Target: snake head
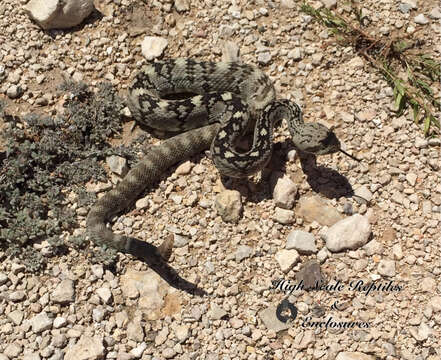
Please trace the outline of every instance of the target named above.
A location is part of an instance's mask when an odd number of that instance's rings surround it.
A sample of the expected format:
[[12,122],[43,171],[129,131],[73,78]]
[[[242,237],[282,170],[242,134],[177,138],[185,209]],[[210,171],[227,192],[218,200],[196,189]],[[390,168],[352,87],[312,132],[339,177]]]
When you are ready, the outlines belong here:
[[341,147],[340,142],[333,131],[322,124],[318,123],[306,123],[302,129],[302,133],[300,137],[300,141],[294,143],[299,150],[317,155],[321,155],[333,153],[340,151]]

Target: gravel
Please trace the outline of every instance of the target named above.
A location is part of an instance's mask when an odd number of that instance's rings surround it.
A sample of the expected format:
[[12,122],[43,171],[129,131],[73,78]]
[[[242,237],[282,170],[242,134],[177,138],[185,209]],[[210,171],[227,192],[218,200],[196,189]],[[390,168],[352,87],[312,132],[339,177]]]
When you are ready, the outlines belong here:
[[[154,188],[147,190],[135,209],[116,220],[113,230],[159,245],[165,236],[174,236],[178,244],[169,263],[183,279],[196,284],[208,294],[203,297],[173,288],[140,259],[120,254],[115,269],[92,264],[85,250],[69,249],[69,253],[50,258],[48,268],[40,274],[31,274],[0,250],[0,360],[19,359],[262,359],[402,359],[435,360],[441,356],[440,222],[441,186],[439,170],[440,138],[426,139],[408,111],[398,118],[393,111],[393,90],[365,60],[348,48],[334,43],[326,31],[299,10],[300,1],[209,1],[95,2],[104,14],[67,31],[39,29],[20,8],[25,2],[3,0],[0,5],[0,97],[17,116],[34,110],[57,115],[64,100],[55,90],[62,77],[80,79],[94,87],[105,78],[124,94],[133,74],[149,59],[188,57],[217,61],[240,56],[240,61],[257,65],[271,77],[280,97],[295,99],[302,105],[305,121],[318,121],[334,126],[345,150],[363,159],[359,164],[341,154],[320,156],[314,166],[293,151],[286,125],[275,131],[277,144],[271,164],[257,177],[224,185],[207,154],[201,154],[171,169]],[[370,31],[392,34],[399,30],[423,39],[425,49],[439,61],[439,6],[434,2],[363,1],[363,13],[369,14]],[[333,284],[339,280],[344,290],[296,290],[288,295],[270,287],[272,279]],[[309,315],[316,321],[368,321],[370,328],[343,329],[301,326]],[[285,297],[300,310],[295,321],[284,323],[277,318],[277,307]],[[350,282],[359,280],[376,286],[399,285],[400,291],[350,291]],[[345,13],[346,4],[329,0],[313,3]],[[286,180],[276,192],[269,171],[282,173]],[[285,248],[293,231],[303,232],[302,241]],[[107,191],[111,182],[84,185],[88,188]],[[83,234],[86,213],[77,212],[81,226],[74,234]],[[79,210],[77,200],[71,198],[67,206]],[[117,158],[117,173],[127,171]]]

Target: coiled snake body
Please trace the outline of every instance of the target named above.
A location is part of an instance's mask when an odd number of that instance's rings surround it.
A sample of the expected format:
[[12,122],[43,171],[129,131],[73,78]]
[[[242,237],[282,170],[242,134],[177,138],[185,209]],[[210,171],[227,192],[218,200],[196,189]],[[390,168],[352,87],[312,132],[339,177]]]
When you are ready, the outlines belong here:
[[[177,59],[157,62],[144,66],[134,79],[129,88],[128,105],[135,119],[153,131],[163,131],[174,134],[181,133],[164,141],[158,146],[153,146],[145,157],[127,174],[125,178],[93,205],[87,217],[87,227],[92,239],[117,249],[143,257],[160,256],[167,260],[174,242],[166,241],[158,248],[149,245],[149,254],[136,253],[140,246],[139,240],[116,234],[106,227],[106,222],[133,203],[144,190],[158,180],[161,174],[174,164],[210,147],[213,160],[218,170],[224,175],[232,177],[245,177],[265,167],[271,156],[273,144],[272,140],[273,128],[281,119],[286,119],[293,142],[297,149],[318,155],[332,153],[340,150],[340,144],[334,133],[323,125],[316,123],[303,123],[300,107],[294,103],[287,100],[276,100],[274,88],[269,78],[258,68],[247,64],[202,62],[189,59]],[[247,152],[240,152],[235,149],[236,141],[243,136],[251,125],[254,125],[253,144]],[[181,100],[164,100],[168,95],[190,93],[195,95]]]

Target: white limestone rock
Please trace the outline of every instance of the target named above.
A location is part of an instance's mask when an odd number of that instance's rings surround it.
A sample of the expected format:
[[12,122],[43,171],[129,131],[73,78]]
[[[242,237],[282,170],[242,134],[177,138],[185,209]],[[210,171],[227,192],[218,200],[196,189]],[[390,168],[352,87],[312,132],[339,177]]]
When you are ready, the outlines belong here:
[[26,13],[43,29],[64,29],[73,27],[81,23],[94,9],[93,0],[30,0],[23,8]]
[[150,36],[146,36],[143,41],[141,45],[141,50],[144,57],[149,61],[162,56],[164,51],[168,45],[167,39],[159,37]]
[[354,250],[359,248],[367,243],[371,234],[371,226],[367,218],[358,214],[352,216],[342,220],[330,227],[324,237],[326,241],[326,246],[330,251],[335,252],[344,251],[342,250],[350,249]]

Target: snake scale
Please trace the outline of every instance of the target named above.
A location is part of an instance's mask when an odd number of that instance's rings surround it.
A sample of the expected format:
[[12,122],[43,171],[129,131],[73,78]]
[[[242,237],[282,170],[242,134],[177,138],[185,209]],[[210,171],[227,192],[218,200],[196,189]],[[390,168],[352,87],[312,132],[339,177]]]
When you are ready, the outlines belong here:
[[[202,62],[189,59],[177,59],[160,61],[146,65],[137,73],[129,88],[128,106],[135,119],[154,133],[160,131],[176,135],[151,148],[142,160],[117,185],[94,204],[87,217],[87,227],[92,239],[121,251],[144,257],[160,257],[168,261],[174,241],[167,240],[158,248],[149,244],[147,249],[140,250],[140,241],[123,235],[115,234],[105,225],[111,218],[131,205],[147,187],[152,186],[169,167],[210,147],[213,161],[220,173],[232,177],[245,177],[264,168],[271,156],[273,145],[273,127],[285,119],[295,147],[302,151],[318,155],[341,151],[339,142],[333,131],[318,123],[304,123],[299,105],[287,100],[277,100],[274,87],[268,76],[255,66],[240,63]],[[247,151],[241,152],[236,149],[236,143],[250,128],[254,130],[252,147]],[[181,100],[167,100],[172,94],[193,94]]]

